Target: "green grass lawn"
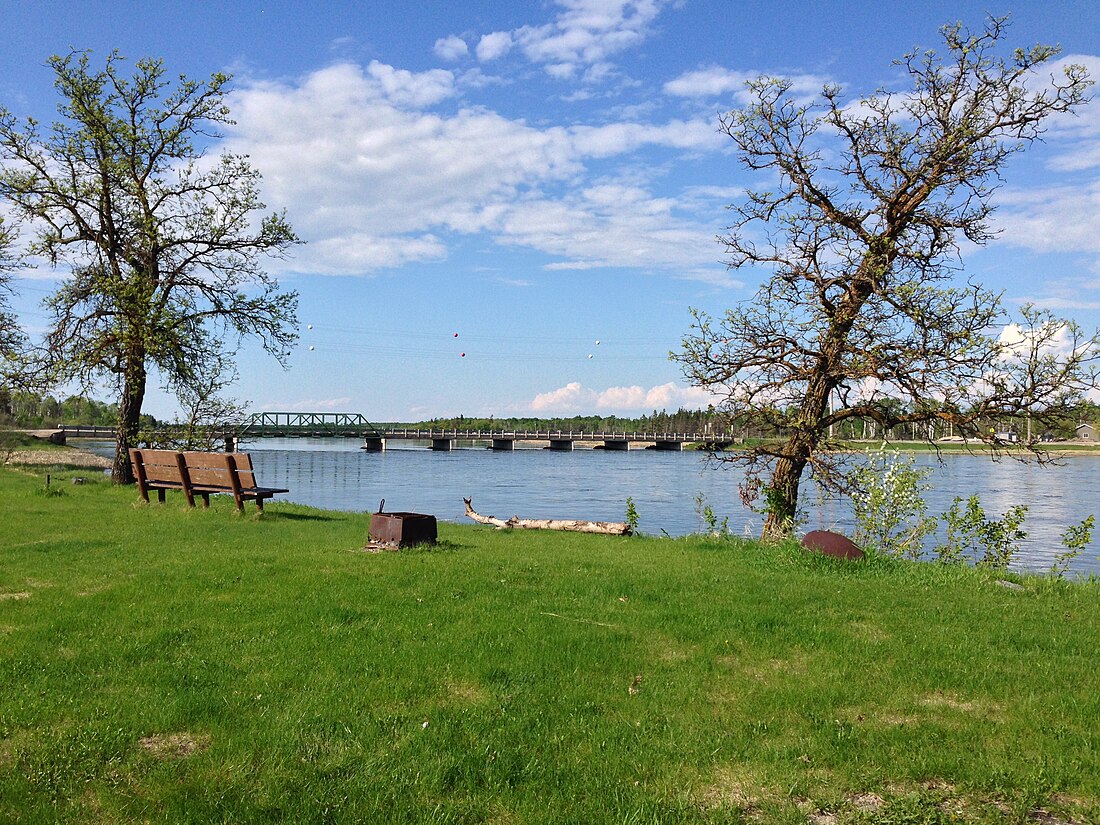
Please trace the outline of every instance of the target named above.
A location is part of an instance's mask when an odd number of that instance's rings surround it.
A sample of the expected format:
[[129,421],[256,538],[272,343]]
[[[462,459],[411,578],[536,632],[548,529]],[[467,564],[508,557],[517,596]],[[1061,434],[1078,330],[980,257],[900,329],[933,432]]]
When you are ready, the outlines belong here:
[[441,523],[439,546],[431,552],[363,553],[369,517],[274,503],[263,516],[235,514],[230,500],[189,512],[177,494],[164,505],[140,505],[134,488],[116,488],[97,477],[79,486],[55,474],[48,492],[42,474],[0,468],[0,821],[17,822],[847,823],[1099,822],[1100,813],[1100,583],[1021,579],[1023,590],[1009,590],[981,571],[882,561],[843,565],[786,548],[701,538],[675,540],[510,532]]

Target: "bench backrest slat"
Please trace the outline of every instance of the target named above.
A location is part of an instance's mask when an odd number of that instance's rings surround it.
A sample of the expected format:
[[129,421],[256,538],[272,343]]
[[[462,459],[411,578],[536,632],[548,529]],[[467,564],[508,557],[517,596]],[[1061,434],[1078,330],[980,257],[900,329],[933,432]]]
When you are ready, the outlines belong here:
[[258,486],[256,482],[251,455],[248,453],[233,453],[238,474],[242,487],[247,488],[254,488]]
[[178,483],[182,485],[183,481],[176,452],[168,450],[155,450],[143,449],[139,451],[133,451],[132,455],[139,452],[141,465],[144,472],[144,476],[148,481]]
[[[237,476],[241,487],[246,489],[257,487],[250,454],[246,453],[228,453],[183,452],[183,456],[192,482],[196,484],[215,484],[231,486],[229,467],[235,465]],[[232,457],[232,464],[228,459]]]
[[199,452],[183,452],[183,457],[192,483],[202,485],[211,485],[226,486],[230,485],[228,464],[224,454]]

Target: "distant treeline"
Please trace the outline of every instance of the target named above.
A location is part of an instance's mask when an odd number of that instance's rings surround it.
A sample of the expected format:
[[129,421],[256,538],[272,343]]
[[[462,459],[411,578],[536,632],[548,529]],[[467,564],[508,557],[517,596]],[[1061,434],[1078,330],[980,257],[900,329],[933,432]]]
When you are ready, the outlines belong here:
[[[0,386],[0,426],[39,429],[51,428],[64,424],[79,424],[95,426],[116,426],[118,419],[118,408],[116,404],[110,404],[80,396],[71,396],[60,400],[51,395],[40,395],[24,392],[15,392]],[[154,428],[158,423],[153,416],[142,415],[142,427]]]
[[468,417],[438,418],[416,422],[390,424],[386,426],[428,429],[461,429],[472,430],[541,431],[604,432],[684,432],[691,433],[707,431],[707,425],[713,432],[724,432],[729,418],[713,411],[695,411],[680,409],[673,413],[655,411],[650,415],[633,418],[614,416],[581,416],[550,418],[522,417],[499,418],[495,417]]
[[[531,431],[613,432],[635,433],[652,432],[711,433],[729,433],[746,438],[770,438],[777,434],[759,426],[751,426],[741,419],[713,410],[687,410],[681,408],[674,412],[658,411],[636,418],[613,416],[581,416],[546,418],[524,417],[465,417],[437,418],[415,422],[387,424],[386,426],[428,429]],[[1087,402],[1078,407],[1078,415],[1067,419],[1051,432],[1033,432],[1032,437],[1038,439],[1045,435],[1058,439],[1073,439],[1077,423],[1100,422],[1100,405]],[[871,419],[850,419],[835,426],[833,437],[840,440],[864,440],[882,438],[881,428]],[[953,435],[951,426],[937,422],[930,434],[926,425],[898,425],[887,434],[891,440],[924,440],[930,436],[937,439]],[[1027,418],[1007,418],[989,421],[989,426],[1001,431],[1016,431],[1022,440],[1027,434]]]

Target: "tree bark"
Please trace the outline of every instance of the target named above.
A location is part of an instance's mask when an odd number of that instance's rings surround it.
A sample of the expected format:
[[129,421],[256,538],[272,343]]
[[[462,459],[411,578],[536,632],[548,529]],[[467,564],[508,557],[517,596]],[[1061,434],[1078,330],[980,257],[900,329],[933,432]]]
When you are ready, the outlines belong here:
[[135,480],[128,449],[137,445],[140,426],[140,418],[146,387],[147,375],[144,352],[135,347],[128,356],[116,430],[116,451],[112,468],[112,481],[117,484],[132,484]]
[[506,520],[477,513],[472,507],[471,499],[464,497],[466,516],[478,523],[496,527],[498,529],[542,529],[616,535],[630,535],[632,531],[628,523],[589,521],[581,520],[531,519],[522,519],[516,516]]

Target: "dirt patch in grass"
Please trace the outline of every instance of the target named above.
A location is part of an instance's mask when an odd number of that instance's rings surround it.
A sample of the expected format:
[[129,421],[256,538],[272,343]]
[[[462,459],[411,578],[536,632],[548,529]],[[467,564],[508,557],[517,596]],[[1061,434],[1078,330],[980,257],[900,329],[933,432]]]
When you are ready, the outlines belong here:
[[0,601],[8,601],[29,599],[32,593],[25,591],[18,592],[0,593]]
[[138,744],[143,750],[154,758],[162,760],[187,757],[208,750],[211,743],[211,738],[209,734],[174,733],[148,736],[140,739]]
[[724,808],[735,808],[751,820],[757,819],[761,813],[761,808],[769,804],[777,795],[769,791],[757,777],[746,775],[735,766],[724,765],[718,766],[709,780],[696,786],[692,794],[693,801],[704,810],[712,810]]
[[890,634],[877,625],[869,621],[854,621],[848,623],[847,629],[855,639],[866,642],[873,643],[883,643],[888,641],[892,638]]
[[919,703],[928,708],[936,710],[949,710],[972,716],[982,716],[988,718],[995,718],[1001,714],[1001,708],[993,703],[983,703],[979,701],[964,699],[956,695],[936,692],[922,698]]
[[448,680],[446,684],[447,696],[454,703],[465,706],[485,704],[490,701],[491,695],[485,688],[476,682],[463,680]]
[[59,465],[89,469],[108,469],[112,466],[112,462],[106,458],[72,447],[53,449],[27,450],[16,450],[12,452],[5,463],[12,465],[31,466],[42,466]]

